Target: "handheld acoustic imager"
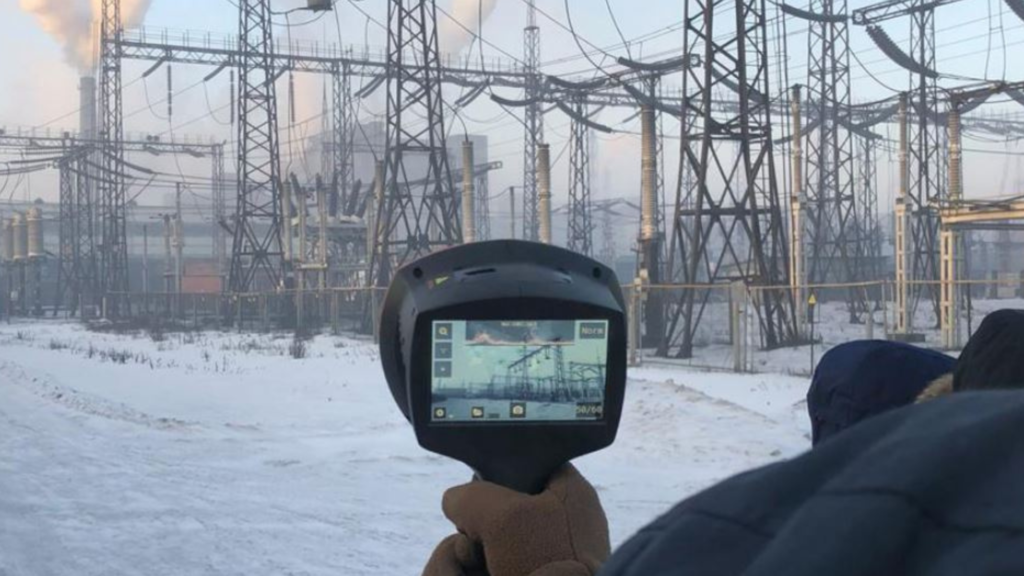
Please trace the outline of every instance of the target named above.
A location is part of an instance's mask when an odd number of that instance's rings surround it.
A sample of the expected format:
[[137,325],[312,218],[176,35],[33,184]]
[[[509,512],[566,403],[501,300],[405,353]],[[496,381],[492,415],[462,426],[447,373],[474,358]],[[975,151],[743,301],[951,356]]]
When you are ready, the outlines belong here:
[[613,270],[589,258],[557,247],[521,241],[493,241],[466,245],[435,253],[399,270],[387,294],[381,318],[380,351],[385,374],[396,403],[413,426],[422,448],[466,462],[480,478],[532,495],[541,492],[552,474],[571,459],[604,448],[614,442],[620,418],[626,379],[626,335],[623,297]]

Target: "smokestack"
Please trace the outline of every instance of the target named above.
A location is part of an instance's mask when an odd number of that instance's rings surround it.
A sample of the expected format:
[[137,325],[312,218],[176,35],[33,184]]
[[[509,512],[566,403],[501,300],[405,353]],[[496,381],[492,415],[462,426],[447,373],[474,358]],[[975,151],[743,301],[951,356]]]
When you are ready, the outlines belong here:
[[543,143],[538,145],[537,176],[538,184],[539,239],[541,243],[552,244],[551,207],[551,185],[550,162],[550,144]]
[[[63,47],[67,62],[81,71],[91,70],[95,65],[99,49],[96,35],[97,23],[101,21],[102,0],[19,0],[20,9],[34,15],[40,27]],[[120,0],[121,20],[124,27],[134,27],[141,23],[152,0]]]
[[463,181],[462,192],[462,208],[463,240],[466,245],[475,241],[476,232],[474,217],[475,213],[474,158],[474,149],[472,141],[467,139],[463,141],[462,152]]
[[94,77],[88,76],[82,76],[80,79],[80,109],[79,113],[80,117],[80,137],[83,139],[96,139],[97,130],[96,81]]

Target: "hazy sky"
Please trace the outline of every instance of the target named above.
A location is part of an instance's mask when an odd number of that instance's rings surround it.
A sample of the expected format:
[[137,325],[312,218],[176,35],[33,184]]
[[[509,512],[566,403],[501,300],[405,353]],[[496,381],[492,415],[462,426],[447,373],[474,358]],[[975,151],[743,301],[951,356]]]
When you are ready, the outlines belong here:
[[[610,66],[612,57],[631,55],[637,59],[663,57],[682,46],[683,4],[677,0],[608,0],[537,0],[543,37],[544,71],[553,74],[581,73],[593,69],[567,30],[567,7],[586,49],[598,45],[608,53],[592,55],[597,65]],[[0,124],[10,130],[76,128],[78,120],[77,70],[66,62],[64,48],[41,28],[38,18],[19,9],[19,0],[1,0],[0,5],[0,71]],[[200,81],[210,68],[174,66],[174,116],[166,118],[166,76],[163,70],[142,81],[139,77],[149,64],[130,62],[124,68],[126,127],[128,131],[211,137],[230,142],[234,136],[227,124],[228,79],[225,73],[205,84]],[[1024,23],[1000,0],[966,0],[939,10],[937,16],[939,71],[973,77],[1024,79],[1024,64],[1018,56],[1024,44]],[[598,136],[594,175],[594,196],[639,198],[639,125],[631,110],[604,110],[595,119],[623,132]],[[307,41],[384,46],[383,30],[359,11],[357,6],[379,22],[387,20],[385,0],[339,1],[339,9],[307,25],[277,28],[276,37]],[[969,139],[965,142],[967,195],[971,197],[1018,193],[1024,176],[1020,146]],[[492,177],[492,191],[521,183],[521,125],[483,97],[462,113],[469,131],[491,136],[490,158],[504,161],[506,168]],[[143,24],[152,31],[163,28],[233,34],[237,31],[237,11],[232,0],[152,0]],[[855,60],[850,64],[855,102],[882,98],[907,85],[907,74],[873,46],[862,28],[851,27],[851,46],[871,75]],[[286,79],[280,83],[282,152],[292,153],[290,167],[301,172],[309,166],[289,142],[320,132],[322,79],[298,75],[297,126],[288,126]],[[485,57],[521,58],[526,0],[498,0],[483,28]],[[546,115],[547,133],[556,161],[554,180],[556,205],[564,202],[567,186],[565,145],[568,134],[568,119],[556,110]],[[785,20],[790,83],[805,82],[807,42],[805,23],[789,17]],[[0,184],[3,198],[56,197],[54,178],[41,175]],[[895,156],[884,153],[879,159],[879,181],[883,207],[890,204]],[[384,110],[382,89],[360,104],[363,120],[377,118]],[[679,141],[666,141],[667,181],[674,188]],[[891,37],[905,47],[909,36],[909,21],[895,20],[884,24]],[[1014,104],[997,104],[984,109],[1024,121],[1024,108]],[[615,14],[625,38],[654,37],[625,49],[608,10]],[[181,159],[179,169],[190,174],[208,174],[204,163]],[[778,22],[772,18],[769,49],[774,67]],[[298,12],[289,18],[294,25],[311,20],[308,14]],[[283,0],[273,4],[281,12],[302,3]],[[441,9],[453,13],[452,0],[437,0]],[[665,122],[669,135],[678,133],[678,123]],[[773,94],[780,89],[776,70],[771,77]],[[895,138],[895,129],[880,127],[882,133]],[[478,0],[465,0],[471,14]],[[473,55],[479,59],[479,43],[472,44]],[[460,90],[452,89],[445,94],[456,99]],[[776,16],[776,8],[769,3],[769,16]],[[453,123],[453,132],[461,132],[461,123]],[[495,90],[513,99],[520,95]],[[678,87],[679,77],[666,81]],[[869,4],[856,0],[852,8]]]

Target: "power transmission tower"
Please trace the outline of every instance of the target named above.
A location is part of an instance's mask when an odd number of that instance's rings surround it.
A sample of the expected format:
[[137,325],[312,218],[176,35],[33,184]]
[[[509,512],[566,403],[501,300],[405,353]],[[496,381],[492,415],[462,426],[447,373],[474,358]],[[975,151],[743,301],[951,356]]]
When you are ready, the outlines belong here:
[[527,25],[524,31],[524,60],[527,74],[525,90],[525,99],[527,103],[525,111],[524,172],[523,199],[523,239],[531,241],[539,241],[539,201],[537,177],[537,163],[538,145],[544,141],[544,129],[541,97],[543,88],[540,72],[541,44],[540,31],[537,21],[537,14],[535,0],[528,0],[528,14]]
[[[397,267],[439,248],[462,243],[461,224],[458,217],[459,204],[454,194],[455,190],[447,155],[435,0],[389,0],[387,61],[389,70],[395,71],[387,77],[387,112],[384,190],[384,198],[378,207],[377,238],[370,271],[372,285],[383,288],[389,285],[393,272]],[[421,183],[412,182],[404,163],[411,155],[426,159],[427,173]]]
[[[816,124],[806,135],[806,228],[807,279],[810,284],[851,283],[861,279],[859,266],[862,261],[862,249],[857,216],[852,134],[843,124],[849,124],[851,115],[849,31],[846,0],[812,0],[808,10],[808,83],[811,117]],[[858,289],[848,288],[847,304],[851,322],[856,321],[863,308],[862,292]]]
[[98,266],[95,243],[96,221],[96,207],[94,202],[93,181],[90,176],[93,172],[89,162],[91,155],[82,155],[77,161],[75,192],[75,242],[77,253],[77,271],[78,304],[80,310],[87,306],[95,306],[98,283]]
[[[939,260],[939,219],[934,206],[946,197],[945,127],[940,117],[936,62],[934,9],[959,0],[885,0],[856,10],[852,16],[855,24],[868,26],[868,33],[879,47],[900,66],[909,70],[911,89],[908,101],[914,120],[908,124],[907,185],[908,209],[913,249],[906,268],[916,282],[909,298],[908,315],[912,318],[924,291],[928,292],[936,318],[940,317],[940,294],[936,287],[940,275]],[[879,26],[880,22],[909,15],[911,24],[910,54],[903,53]]]
[[78,310],[79,291],[78,282],[79,256],[76,242],[78,238],[75,229],[76,220],[75,209],[75,176],[73,172],[73,160],[67,150],[63,159],[58,162],[59,178],[59,236],[57,293],[54,309],[54,314],[66,304],[69,311],[73,314]]
[[332,71],[332,101],[333,123],[332,130],[334,150],[333,154],[332,193],[329,211],[332,217],[338,215],[338,207],[347,205],[349,195],[353,192],[354,182],[354,159],[355,113],[351,82],[352,75],[349,65],[342,63],[335,65]]
[[127,295],[129,290],[127,239],[127,205],[123,141],[124,137],[123,123],[121,49],[120,39],[123,33],[120,4],[120,0],[103,0],[101,15],[100,106],[102,112],[101,125],[101,164],[103,168],[98,180],[102,219],[101,270],[101,289],[106,301],[106,314],[115,319],[129,312]]
[[[694,197],[691,201],[678,196],[675,217],[676,236],[685,240],[680,252],[683,282],[718,284],[742,282],[750,286],[778,286],[786,284],[788,262],[772,147],[767,58],[767,36],[764,0],[697,0],[685,4],[684,46],[686,53],[700,55],[704,66],[685,70],[683,89],[687,107],[694,109],[694,126],[685,126],[681,161],[690,164],[695,176]],[[792,315],[793,303],[789,291],[770,290],[757,293],[752,304],[760,325],[762,345],[771,348],[791,342],[796,333]],[[708,289],[686,289],[670,314],[669,333],[679,338],[677,356],[692,357],[694,341],[712,291]],[[717,92],[732,90],[739,96],[736,113],[715,108],[713,100]],[[719,143],[724,140],[734,141],[739,149],[737,154]],[[719,18],[730,25],[716,27],[715,20]],[[684,124],[692,118],[684,113]],[[688,217],[692,226],[685,230]]]
[[[911,103],[917,118],[910,124],[909,159],[909,195],[912,200],[912,222],[913,250],[912,261],[913,277],[927,283],[914,285],[910,314],[914,314],[925,290],[932,303],[936,319],[940,316],[939,290],[930,281],[939,279],[939,219],[934,207],[937,202],[945,198],[945,129],[941,122],[932,120],[931,116],[939,112],[939,99],[937,78],[930,74],[918,73],[910,75],[912,90]],[[911,26],[911,55],[928,71],[936,70],[934,9],[910,10]],[[927,0],[914,0],[914,6],[926,6]]]
[[238,131],[238,190],[232,254],[229,277],[229,290],[233,293],[243,293],[251,290],[278,287],[284,274],[283,252],[281,235],[280,176],[277,106],[275,82],[281,72],[274,68],[271,12],[269,0],[240,0],[239,50]]
[[[568,222],[568,231],[567,246],[570,250],[589,256],[593,254],[593,230],[591,196],[590,149],[590,129],[584,122],[575,119],[571,123],[570,148]],[[586,98],[581,96],[571,103],[578,118],[588,118]]]
[[858,183],[860,187],[860,200],[858,204],[861,211],[860,221],[862,237],[864,241],[864,252],[865,264],[863,268],[864,278],[870,281],[876,281],[881,279],[881,272],[878,267],[881,260],[883,241],[879,218],[876,157],[877,143],[873,138],[860,137],[860,150]]

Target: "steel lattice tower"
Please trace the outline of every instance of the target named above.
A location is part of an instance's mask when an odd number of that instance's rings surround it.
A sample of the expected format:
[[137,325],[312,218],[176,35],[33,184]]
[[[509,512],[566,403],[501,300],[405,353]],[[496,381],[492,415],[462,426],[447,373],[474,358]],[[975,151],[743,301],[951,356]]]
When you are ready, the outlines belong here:
[[65,148],[63,158],[58,162],[59,176],[59,215],[58,286],[54,310],[54,315],[66,303],[72,314],[78,309],[79,292],[78,281],[79,256],[76,242],[78,238],[75,229],[76,220],[75,211],[75,176],[73,172],[73,159],[68,148]]
[[[569,181],[568,226],[567,248],[571,250],[589,256],[593,254],[593,231],[591,197],[590,148],[590,129],[584,122],[574,119],[571,123]],[[587,107],[584,95],[575,99],[572,103],[577,118],[588,118]]]
[[93,190],[93,182],[89,175],[93,173],[89,160],[92,156],[83,154],[77,161],[75,192],[75,212],[76,222],[74,228],[76,236],[75,244],[78,256],[77,269],[78,304],[80,309],[95,304],[98,280],[97,258],[95,245],[96,215]]
[[329,212],[333,216],[337,215],[339,206],[346,206],[354,187],[354,159],[355,113],[351,82],[351,70],[347,64],[338,64],[332,71],[333,152],[332,195]]
[[[686,3],[684,21],[684,47],[687,53],[701,55],[704,66],[685,70],[683,89],[687,107],[694,110],[694,126],[685,126],[681,160],[691,166],[695,175],[693,199],[679,198],[675,213],[676,236],[682,239],[681,257],[682,281],[687,284],[741,282],[750,285],[778,286],[787,284],[788,265],[784,224],[777,187],[771,137],[767,43],[765,0],[697,0]],[[752,303],[760,325],[762,345],[772,348],[795,338],[792,296],[788,291],[759,292]],[[669,315],[669,333],[679,340],[677,355],[684,357],[692,356],[694,340],[712,291],[707,289],[686,289]],[[714,108],[714,94],[722,90],[736,90],[739,109],[727,112]],[[735,142],[738,152],[720,143],[724,140]],[[726,25],[716,25],[715,18],[721,18]],[[684,124],[692,118],[684,113]]]
[[524,60],[527,74],[525,98],[528,103],[525,109],[524,170],[523,199],[523,240],[539,241],[539,202],[537,178],[537,146],[544,141],[543,113],[540,98],[543,86],[540,72],[541,44],[540,31],[537,21],[537,14],[534,0],[528,0],[528,19],[524,34]]
[[[440,248],[462,243],[461,225],[446,145],[435,0],[389,0],[387,62],[390,73],[387,79],[387,114],[384,189],[384,199],[378,207],[377,236],[370,269],[371,281],[377,287],[388,287],[395,268]],[[426,157],[427,173],[421,184],[416,184],[405,168],[406,156]]]
[[284,271],[281,232],[280,181],[280,160],[278,144],[278,126],[271,14],[269,0],[240,0],[238,119],[238,185],[236,215],[228,289],[235,294],[257,289],[266,289],[280,286]]
[[878,206],[877,174],[876,155],[877,144],[874,139],[866,137],[860,137],[860,155],[858,181],[860,192],[860,198],[858,205],[860,212],[859,222],[863,241],[865,264],[862,268],[865,280],[872,281],[881,280],[881,273],[878,267],[882,257],[883,233],[880,224]]
[[[850,131],[843,126],[851,118],[849,31],[846,0],[812,0],[809,10],[815,17],[808,19],[808,82],[811,116],[817,125],[806,136],[806,228],[807,280],[809,284],[848,283],[861,279],[862,248],[857,217],[853,139]],[[847,298],[851,320],[856,320],[863,306],[860,291],[851,289]]]
[[100,132],[102,173],[98,177],[102,219],[101,270],[101,288],[103,296],[112,296],[106,300],[106,315],[115,318],[128,313],[128,301],[125,297],[129,291],[127,239],[127,205],[123,142],[124,138],[122,97],[121,38],[123,31],[120,6],[120,0],[103,0],[101,16],[100,105],[102,113]]
[[[911,258],[912,278],[923,282],[937,281],[939,277],[939,219],[934,209],[935,203],[945,198],[945,128],[941,122],[932,120],[932,115],[938,115],[939,101],[937,80],[925,74],[911,74],[911,104],[913,115],[909,128],[909,196],[911,200],[913,249]],[[936,70],[934,9],[910,11],[911,25],[911,56],[927,70]],[[939,315],[939,293],[934,284],[914,284],[909,312],[912,316],[924,292],[928,292],[937,319]],[[928,5],[927,0],[918,0],[914,5]]]

